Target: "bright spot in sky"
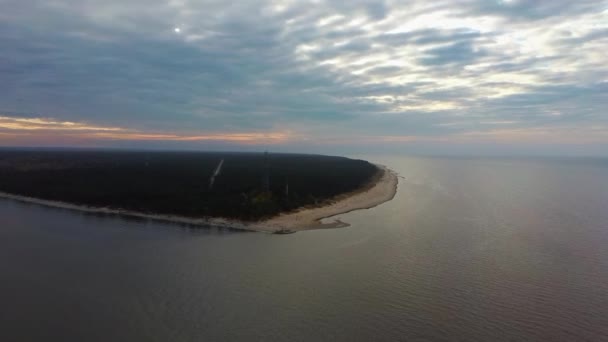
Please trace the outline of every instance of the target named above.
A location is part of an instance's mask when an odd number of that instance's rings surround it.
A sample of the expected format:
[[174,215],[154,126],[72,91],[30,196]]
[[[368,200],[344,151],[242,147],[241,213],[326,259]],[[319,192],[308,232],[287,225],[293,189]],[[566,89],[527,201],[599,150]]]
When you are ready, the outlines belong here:
[[176,33],[180,33],[181,31],[181,29],[179,27],[175,27],[177,28],[174,28],[174,32]]

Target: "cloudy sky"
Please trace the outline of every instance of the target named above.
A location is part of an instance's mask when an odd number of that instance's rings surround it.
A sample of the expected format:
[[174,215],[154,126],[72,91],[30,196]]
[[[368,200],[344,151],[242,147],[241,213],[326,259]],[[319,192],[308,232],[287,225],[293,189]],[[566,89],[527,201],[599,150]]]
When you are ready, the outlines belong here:
[[269,149],[319,152],[362,149],[420,151],[483,149],[590,153],[608,151],[608,0],[449,0],[426,1],[326,0],[309,1],[93,0],[0,0],[0,146],[100,146],[219,149]]

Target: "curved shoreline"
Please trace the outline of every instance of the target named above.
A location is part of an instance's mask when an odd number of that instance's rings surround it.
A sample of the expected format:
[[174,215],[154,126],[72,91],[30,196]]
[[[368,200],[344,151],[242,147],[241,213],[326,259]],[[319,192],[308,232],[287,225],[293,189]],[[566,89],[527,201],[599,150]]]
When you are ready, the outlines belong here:
[[346,227],[350,225],[339,220],[329,223],[323,223],[322,220],[357,210],[373,208],[385,202],[392,200],[396,193],[398,181],[396,173],[384,166],[377,165],[380,169],[379,174],[364,187],[349,193],[341,195],[333,199],[331,204],[310,208],[306,207],[291,213],[285,213],[264,221],[256,222],[247,222],[234,219],[214,218],[192,218],[172,215],[152,214],[126,210],[103,207],[93,207],[58,201],[47,200],[1,192],[0,197],[17,201],[51,207],[91,213],[125,216],[160,221],[214,228],[234,229],[247,231],[270,232],[295,232],[304,230],[334,228]]
[[323,220],[330,219],[353,211],[373,208],[393,199],[396,194],[398,185],[398,177],[395,172],[382,165],[376,165],[379,169],[379,174],[365,186],[352,192],[344,194],[333,199],[333,203],[320,207],[304,208],[292,213],[284,213],[265,221],[258,223],[261,225],[260,230],[271,231],[283,230],[294,231],[348,227],[350,224],[342,221],[338,218],[328,223],[323,223]]

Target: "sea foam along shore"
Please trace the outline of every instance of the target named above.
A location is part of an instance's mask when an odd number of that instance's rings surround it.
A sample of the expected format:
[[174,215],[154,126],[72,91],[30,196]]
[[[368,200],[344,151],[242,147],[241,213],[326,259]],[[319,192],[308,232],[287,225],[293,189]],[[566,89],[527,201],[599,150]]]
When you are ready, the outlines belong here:
[[285,213],[265,221],[255,222],[246,222],[238,220],[219,218],[194,218],[170,215],[152,214],[126,210],[101,207],[93,207],[57,201],[47,200],[0,192],[0,198],[5,198],[23,202],[52,207],[98,214],[119,215],[161,221],[200,226],[241,230],[268,232],[285,231],[293,232],[297,231],[315,229],[344,227],[349,225],[338,220],[327,224],[320,222],[324,219],[355,210],[371,208],[391,200],[396,192],[398,180],[397,175],[386,167],[378,165],[380,172],[363,188],[340,196],[334,199],[331,204],[319,207],[307,207],[291,213]]

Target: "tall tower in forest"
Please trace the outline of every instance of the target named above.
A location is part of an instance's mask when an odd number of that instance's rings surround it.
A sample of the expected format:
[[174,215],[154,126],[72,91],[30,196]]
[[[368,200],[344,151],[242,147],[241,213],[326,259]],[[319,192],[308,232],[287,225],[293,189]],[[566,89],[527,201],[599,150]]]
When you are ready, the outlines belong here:
[[268,151],[265,151],[264,154],[263,176],[262,182],[262,186],[263,190],[267,192],[270,191],[270,177],[269,172],[270,174],[269,156]]

